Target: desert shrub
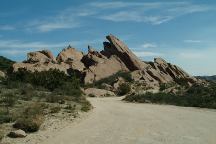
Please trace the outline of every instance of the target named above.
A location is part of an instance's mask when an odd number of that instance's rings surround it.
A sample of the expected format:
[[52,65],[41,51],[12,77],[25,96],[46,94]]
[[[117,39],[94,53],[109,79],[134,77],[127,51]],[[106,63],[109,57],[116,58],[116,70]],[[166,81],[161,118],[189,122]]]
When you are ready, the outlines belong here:
[[87,111],[91,110],[92,106],[90,102],[86,100],[86,101],[81,103],[81,111],[87,112]]
[[118,95],[122,96],[123,95],[127,94],[131,91],[131,87],[129,83],[123,83],[119,86],[118,91]]
[[50,109],[50,113],[58,113],[61,109],[61,107],[59,106],[54,106],[56,107],[51,107]]
[[35,91],[32,85],[31,84],[27,84],[23,86],[20,90],[20,92],[22,99],[27,101],[31,100],[34,95],[35,97]]
[[74,84],[75,86],[80,84],[79,83],[79,82],[75,76],[68,76],[63,72],[59,70],[55,69],[51,69],[47,71],[37,72],[39,71],[33,72],[31,72],[24,69],[19,69],[19,71],[9,74],[8,81],[16,81],[28,83],[32,84],[35,86],[41,86],[46,88],[52,91],[53,90],[57,88],[66,82],[70,82]]
[[0,132],[0,142],[4,137],[4,133],[1,129]]
[[1,103],[2,103],[7,107],[11,107],[15,104],[16,100],[14,93],[10,92],[3,94],[3,98],[1,99]]
[[[21,69],[17,72],[13,73],[11,73],[6,81],[7,85],[12,85],[10,84],[16,82],[16,84],[23,83],[28,83],[33,85],[34,87],[35,88],[42,87],[60,95],[69,95],[77,98],[78,99],[82,94],[80,87],[80,80],[77,78],[76,78],[75,74],[71,76],[66,75],[65,73],[55,69],[52,69],[48,71],[36,72],[33,73],[25,70],[26,69]],[[28,93],[26,88],[24,89],[26,89],[24,93]]]
[[0,124],[12,122],[13,118],[12,117],[8,112],[4,111],[1,110],[0,113]]
[[160,85],[160,89],[158,90],[162,91],[169,88],[174,86],[176,84],[172,83],[161,83]]
[[26,132],[34,132],[38,131],[42,123],[43,123],[44,117],[43,110],[44,112],[44,105],[37,103],[35,103],[25,109],[20,118],[18,118],[18,119],[13,126],[15,128],[21,129],[25,131]]
[[29,118],[22,118],[18,119],[14,125],[12,126],[15,128],[21,129],[25,131],[26,132],[34,132],[38,131],[40,127],[43,122],[43,117],[42,117],[38,115],[38,116],[33,117]]
[[188,80],[183,78],[176,78],[175,81],[176,83],[182,86],[189,87]]
[[70,111],[67,112],[74,113],[76,110],[76,105],[74,103],[73,107],[71,104],[66,104],[68,105],[64,108]]
[[67,82],[63,83],[58,89],[57,88],[55,92],[61,95],[67,95],[69,96],[80,97],[82,94],[80,87],[79,82],[78,80],[74,80],[74,81],[73,83],[69,82]]
[[63,97],[64,96],[58,95],[52,93],[50,94],[45,95],[46,97],[45,96],[46,102],[53,103],[61,103],[62,100],[64,100]]
[[9,107],[13,107],[15,105],[16,101],[16,95],[15,97],[14,93],[10,92],[6,93],[0,95],[1,97],[0,98],[0,102],[1,106],[6,108],[7,109],[7,113],[9,113]]
[[180,106],[192,107],[211,108],[216,108],[216,88],[215,84],[212,84],[208,86],[200,85],[195,85],[189,88],[187,91],[180,95],[179,94],[163,93],[154,93],[136,94],[132,94],[125,97],[124,100],[131,102],[148,103],[148,102],[152,103],[163,104],[168,104]]

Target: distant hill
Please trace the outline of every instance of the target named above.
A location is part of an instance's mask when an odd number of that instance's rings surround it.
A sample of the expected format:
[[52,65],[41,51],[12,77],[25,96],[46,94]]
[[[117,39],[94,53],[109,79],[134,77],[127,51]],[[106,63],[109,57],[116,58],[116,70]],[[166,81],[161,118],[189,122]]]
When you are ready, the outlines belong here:
[[0,56],[0,70],[3,71],[7,71],[7,69],[11,66],[13,66],[11,65],[15,63],[15,62],[3,56]]
[[210,81],[216,81],[216,75],[212,75],[214,76],[197,76],[197,78],[198,78]]

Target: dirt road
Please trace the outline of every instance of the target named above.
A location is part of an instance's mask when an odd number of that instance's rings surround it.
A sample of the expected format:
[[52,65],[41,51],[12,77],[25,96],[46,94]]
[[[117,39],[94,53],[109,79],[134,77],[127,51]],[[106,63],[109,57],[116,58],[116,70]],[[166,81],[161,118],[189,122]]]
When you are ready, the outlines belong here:
[[89,99],[95,108],[89,115],[87,118],[79,122],[68,126],[55,134],[55,136],[44,141],[43,144],[216,144],[216,111],[212,110],[180,107],[164,105],[140,104],[135,104],[122,102],[119,98],[91,98]]

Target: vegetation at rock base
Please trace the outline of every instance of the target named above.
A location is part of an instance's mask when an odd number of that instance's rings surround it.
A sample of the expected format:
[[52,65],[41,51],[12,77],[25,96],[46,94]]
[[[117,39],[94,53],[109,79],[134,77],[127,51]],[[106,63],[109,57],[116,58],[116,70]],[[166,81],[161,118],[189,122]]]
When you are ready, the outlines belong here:
[[212,83],[207,86],[204,85],[196,84],[189,88],[184,92],[180,94],[164,93],[161,92],[157,93],[150,93],[148,92],[144,94],[133,94],[129,95],[124,98],[125,101],[143,103],[147,103],[166,104],[175,105],[179,106],[192,107],[209,108],[216,109],[216,84],[214,83]]
[[[92,107],[83,94],[80,87],[80,83],[79,79],[74,76],[69,76],[64,73],[54,69],[52,70],[40,72],[36,72],[32,73],[23,69],[19,71],[14,73],[8,73],[7,77],[0,82],[0,126],[8,122],[7,127],[10,126],[15,128],[24,130],[26,132],[34,132],[38,131],[40,127],[43,123],[47,116],[49,117],[58,113],[65,111],[65,107],[68,107],[67,110],[72,116],[77,117],[78,111],[82,111],[86,112],[89,111]],[[6,128],[6,130],[2,132],[4,136],[8,132]]]
[[119,86],[118,91],[118,95],[122,96],[123,95],[127,94],[131,91],[131,87],[129,83],[123,83]]
[[25,109],[21,114],[21,117],[17,119],[14,125],[12,126],[15,128],[24,130],[26,132],[33,132],[38,131],[40,127],[43,122],[44,118],[44,114],[43,113],[44,109],[43,105],[38,103],[35,103]]

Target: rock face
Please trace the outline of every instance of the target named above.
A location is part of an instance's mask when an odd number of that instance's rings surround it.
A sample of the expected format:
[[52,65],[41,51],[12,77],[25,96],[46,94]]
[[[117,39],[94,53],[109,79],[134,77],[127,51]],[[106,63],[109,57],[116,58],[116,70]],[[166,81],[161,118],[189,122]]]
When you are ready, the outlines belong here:
[[51,52],[46,50],[28,53],[27,56],[27,61],[20,63],[15,63],[13,66],[13,71],[15,72],[19,70],[19,68],[23,68],[32,72],[37,71],[46,71],[50,69],[57,69],[64,72],[69,75],[71,74],[71,70],[79,73],[84,84],[85,83],[92,83],[99,80],[110,76],[120,71],[132,72],[131,73],[133,80],[144,83],[151,86],[158,85],[161,83],[175,82],[180,79],[186,80],[189,84],[196,82],[198,80],[185,72],[180,68],[167,62],[161,58],[155,58],[153,62],[143,62],[135,55],[132,52],[125,44],[113,35],[109,35],[106,37],[109,42],[104,42],[104,49],[100,52],[96,51],[90,46],[88,46],[88,53],[84,54],[69,46],[61,51],[55,59]]
[[1,71],[0,72],[0,78],[4,78],[5,77],[5,73]]
[[65,49],[64,49],[58,54],[57,58],[56,58],[59,63],[61,62],[74,61],[81,61],[82,57],[83,57],[83,53],[78,51],[76,51],[76,49],[71,47],[70,45]]
[[17,131],[13,131],[8,134],[9,137],[14,138],[22,138],[27,136],[28,135],[24,132],[26,131],[20,130],[15,130]]
[[130,71],[138,70],[143,69],[147,66],[145,63],[140,60],[137,56],[133,54],[130,50],[124,43],[114,36],[113,35],[109,35],[106,37],[109,41],[109,44],[108,42],[104,42],[104,51],[109,55],[117,55],[124,63]]

